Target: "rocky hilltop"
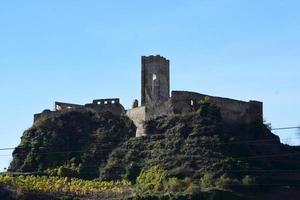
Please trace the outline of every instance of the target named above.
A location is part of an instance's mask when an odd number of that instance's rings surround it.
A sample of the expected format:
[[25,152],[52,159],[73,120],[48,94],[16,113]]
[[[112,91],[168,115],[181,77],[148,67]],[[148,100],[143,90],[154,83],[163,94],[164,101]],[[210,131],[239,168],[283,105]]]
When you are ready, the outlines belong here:
[[[13,153],[13,160],[9,168],[10,172],[28,173],[39,175],[81,178],[79,179],[108,181],[115,180],[127,180],[133,184],[139,184],[139,177],[149,169],[163,169],[167,176],[183,183],[191,182],[195,186],[190,193],[195,194],[203,188],[221,188],[239,195],[250,196],[260,193],[265,196],[271,191],[284,188],[294,192],[300,183],[299,171],[300,159],[294,156],[300,153],[300,148],[281,144],[279,138],[270,131],[267,126],[258,121],[247,125],[239,125],[227,124],[222,121],[219,108],[208,101],[203,101],[198,104],[195,112],[168,116],[164,116],[145,122],[145,130],[148,136],[136,138],[135,133],[136,129],[132,121],[124,116],[117,116],[107,112],[99,113],[81,110],[65,111],[53,117],[37,120],[31,128],[25,131],[21,139],[21,143]],[[167,189],[162,189],[164,194]]]

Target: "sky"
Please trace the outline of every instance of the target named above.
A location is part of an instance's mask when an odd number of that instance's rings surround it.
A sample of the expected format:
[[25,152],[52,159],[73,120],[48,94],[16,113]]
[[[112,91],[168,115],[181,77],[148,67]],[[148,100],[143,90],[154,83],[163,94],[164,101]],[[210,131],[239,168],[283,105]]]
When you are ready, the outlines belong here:
[[[264,102],[264,119],[275,127],[300,126],[300,77],[300,1],[296,0],[155,0],[148,1],[140,0],[25,0],[0,0],[0,129],[0,148],[15,147],[19,144],[22,133],[32,125],[33,115],[47,109],[53,109],[54,101],[59,101],[83,104],[90,102],[94,99],[116,97],[121,98],[121,102],[127,109],[131,106],[133,99],[140,99],[140,64],[142,55],[159,54],[171,60],[171,89],[194,91],[210,95],[228,97],[246,101],[257,100]],[[294,145],[300,145],[300,134],[296,135],[297,129],[287,131],[275,131],[283,143]],[[11,159],[11,151],[0,151],[0,171],[7,167]]]

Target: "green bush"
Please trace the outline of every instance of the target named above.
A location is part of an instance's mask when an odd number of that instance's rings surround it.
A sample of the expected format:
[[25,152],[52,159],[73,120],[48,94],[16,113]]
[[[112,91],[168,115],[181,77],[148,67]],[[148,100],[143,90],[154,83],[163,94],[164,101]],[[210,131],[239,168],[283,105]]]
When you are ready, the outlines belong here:
[[253,184],[255,182],[254,178],[251,177],[247,175],[248,176],[245,176],[242,180],[242,184],[247,186]]
[[206,173],[205,175],[201,177],[200,182],[201,191],[202,190],[208,190],[216,187],[215,183],[216,179],[215,181],[214,176],[212,173]]
[[167,182],[165,183],[166,185],[166,190],[170,193],[177,193],[185,191],[187,187],[187,183],[183,180],[181,180],[177,178],[173,177],[175,178],[169,178]]
[[126,199],[127,200],[243,200],[241,199],[245,200],[245,198],[240,197],[233,194],[233,193],[229,191],[211,190],[213,191],[199,193],[195,194],[190,194],[170,195],[154,195],[154,194],[146,196],[137,196]]
[[141,171],[140,166],[139,166],[135,164],[132,164],[127,167],[129,168],[126,168],[126,172],[124,178],[125,179],[129,181],[134,184],[136,183],[136,180],[139,175],[139,174]]
[[227,189],[231,187],[231,186],[240,185],[240,181],[237,179],[233,179],[224,174],[225,175],[223,175],[219,178],[218,179],[216,182],[216,184],[217,188],[222,189]]
[[163,192],[165,188],[165,184],[167,181],[167,171],[162,168],[161,166],[157,165],[147,170],[142,170],[140,174],[137,178],[138,193],[145,194],[150,194]]

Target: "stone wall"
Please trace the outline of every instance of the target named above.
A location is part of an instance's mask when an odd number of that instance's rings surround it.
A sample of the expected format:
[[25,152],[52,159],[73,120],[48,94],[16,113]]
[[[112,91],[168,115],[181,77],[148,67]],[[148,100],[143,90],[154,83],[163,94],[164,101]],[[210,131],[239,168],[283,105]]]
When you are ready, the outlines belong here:
[[169,62],[170,61],[165,58],[158,55],[156,56],[142,56],[142,60],[141,95],[141,105],[143,106],[147,104],[160,102],[164,102],[168,100],[170,96],[170,79]]
[[46,109],[48,110],[44,110],[42,113],[34,114],[34,123],[38,120],[42,118],[46,118],[53,117],[59,113],[61,111],[53,111]]
[[134,123],[137,129],[136,132],[136,137],[140,137],[145,135],[144,126],[144,124],[146,120],[146,107],[144,106],[140,107],[134,108],[133,109],[127,110],[126,114]]
[[85,106],[81,105],[75,104],[60,102],[55,102],[55,110],[58,111],[66,110],[76,108],[81,108]]
[[102,112],[110,112],[115,115],[124,115],[126,111],[124,107],[120,104],[120,100],[117,98],[113,98],[111,99],[102,99],[94,100],[92,103],[83,105],[74,104],[61,102],[55,102],[55,107],[54,111],[49,110],[45,110],[41,113],[35,114],[34,117],[34,122],[41,118],[41,117],[46,118],[54,116],[60,112],[74,109],[77,110],[84,109],[88,109],[99,113]]
[[172,95],[171,99],[173,110],[175,114],[187,112],[191,112],[193,109],[193,105],[199,101],[204,99],[205,97],[209,97],[210,101],[218,106],[220,110],[223,121],[230,123],[234,123],[238,124],[249,123],[256,121],[263,121],[263,106],[262,102],[254,101],[246,102],[227,98],[217,97],[201,94],[193,92],[181,91],[172,91]]
[[168,101],[156,103],[157,104],[150,104],[146,105],[146,120],[154,119],[158,117],[164,116],[171,115],[174,113],[172,107],[171,100],[168,100]]
[[120,100],[117,98],[113,98],[109,99],[102,99],[94,100],[93,103],[84,105],[87,108],[92,109],[98,112],[110,112],[114,114],[115,115],[124,115],[125,113],[126,112],[124,107],[120,104]]

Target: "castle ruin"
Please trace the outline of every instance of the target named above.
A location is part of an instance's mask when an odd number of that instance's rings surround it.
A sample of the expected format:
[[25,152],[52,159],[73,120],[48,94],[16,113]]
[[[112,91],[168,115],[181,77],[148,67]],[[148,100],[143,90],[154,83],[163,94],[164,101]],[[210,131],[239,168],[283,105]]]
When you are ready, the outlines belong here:
[[89,109],[98,112],[110,112],[116,115],[127,115],[134,123],[137,128],[136,136],[140,137],[145,135],[144,128],[144,124],[146,120],[154,119],[158,117],[191,112],[195,110],[195,103],[205,99],[207,97],[209,97],[210,101],[220,108],[221,117],[224,123],[239,124],[248,124],[257,121],[263,121],[263,103],[258,101],[252,101],[246,102],[227,98],[217,97],[207,95],[194,92],[182,91],[172,91],[170,96],[170,61],[163,57],[158,55],[154,56],[142,56],[141,61],[141,105],[135,108],[125,110],[118,98],[110,99],[101,99],[95,100],[91,103],[83,105],[71,104],[69,103],[55,102],[55,111],[45,110],[41,113],[34,115],[34,122],[43,116],[43,118],[55,115],[62,111],[72,109]]

